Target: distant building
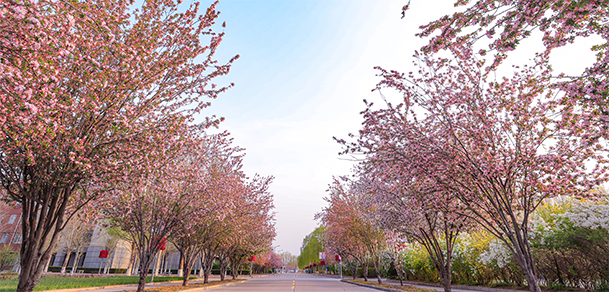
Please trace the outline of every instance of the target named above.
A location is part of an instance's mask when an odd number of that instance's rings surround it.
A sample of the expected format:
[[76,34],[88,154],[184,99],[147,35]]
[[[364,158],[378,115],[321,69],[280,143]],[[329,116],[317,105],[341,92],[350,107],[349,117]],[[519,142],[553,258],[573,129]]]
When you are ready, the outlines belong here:
[[[131,255],[131,243],[124,240],[119,240],[115,248],[109,246],[110,238],[103,228],[97,224],[92,232],[89,243],[80,250],[82,254],[77,263],[77,268],[95,268],[106,267],[106,260],[108,263],[108,269],[127,269]],[[21,229],[22,211],[21,207],[8,205],[4,202],[0,202],[0,248],[9,245],[12,250],[18,253],[21,247],[22,239]],[[67,272],[69,272],[76,258],[76,252],[72,251],[68,255],[65,247],[58,243],[56,250],[52,255],[49,261],[49,265],[53,271],[62,266],[67,255],[68,257]],[[172,270],[176,271],[179,267],[180,256],[178,252],[174,251],[166,250],[159,255],[159,260],[156,266],[163,273],[168,273]],[[99,258],[100,250],[111,250],[107,259]],[[9,266],[8,269],[17,270],[18,266],[18,261],[16,261],[13,266]],[[195,269],[199,269],[201,264],[197,261],[194,266]],[[170,248],[169,242],[167,247]]]
[[[21,220],[22,210],[20,206],[14,206],[8,205],[4,202],[0,202],[0,247],[3,248],[9,246],[12,251],[18,253],[20,249],[22,241],[21,226]],[[16,262],[10,265],[4,268],[6,269],[13,269],[16,263]]]

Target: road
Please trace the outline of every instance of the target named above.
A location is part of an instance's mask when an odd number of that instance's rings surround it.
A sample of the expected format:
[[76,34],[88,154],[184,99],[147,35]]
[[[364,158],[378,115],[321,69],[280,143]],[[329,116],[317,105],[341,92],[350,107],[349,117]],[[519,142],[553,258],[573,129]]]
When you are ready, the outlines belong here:
[[245,282],[226,287],[213,289],[216,291],[222,292],[237,291],[241,292],[248,291],[256,292],[259,291],[274,291],[278,292],[282,291],[291,292],[327,292],[346,291],[363,292],[380,291],[374,289],[366,288],[350,284],[340,282],[338,278],[311,275],[299,273],[289,273],[285,274],[276,274],[265,277],[255,277]]

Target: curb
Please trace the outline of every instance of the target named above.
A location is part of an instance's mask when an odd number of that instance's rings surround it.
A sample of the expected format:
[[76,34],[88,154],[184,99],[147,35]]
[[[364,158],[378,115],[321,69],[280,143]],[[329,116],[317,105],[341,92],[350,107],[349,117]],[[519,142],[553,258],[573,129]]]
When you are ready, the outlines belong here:
[[[72,292],[87,291],[104,289],[113,288],[137,288],[138,284],[122,284],[120,285],[116,285],[96,286],[90,287],[72,288],[64,289],[44,290],[38,292]],[[218,287],[222,287],[231,285],[237,283],[241,282],[234,282],[232,283],[228,283],[210,286],[205,287],[193,288],[185,290],[180,290],[175,292],[192,292],[201,291]],[[182,283],[182,280],[177,280],[175,281],[157,282],[153,284],[160,284],[164,283],[175,284]],[[243,282],[245,281],[240,281]]]
[[[44,290],[39,292],[71,292],[86,291],[103,289],[112,288],[125,288],[136,287],[139,285],[135,284],[119,284],[117,285],[96,286],[90,287],[72,288],[64,289]],[[180,283],[183,281],[179,280],[174,280],[176,281],[157,282],[154,284],[167,283]]]
[[[468,290],[472,291],[495,292],[525,292],[530,291],[526,289],[522,290],[511,289],[497,288],[488,287],[474,286],[461,285],[457,284],[452,284],[450,289]],[[423,282],[419,282],[407,281],[405,279],[404,283],[408,285],[413,285],[411,286],[417,285],[431,287],[440,288],[444,287],[441,285]]]
[[202,287],[193,288],[189,289],[176,291],[177,292],[196,292],[211,289],[222,287],[224,287],[234,285],[240,283],[246,282],[248,280],[243,280],[245,281],[240,281],[228,283],[221,284],[217,285]]
[[[522,290],[508,289],[485,287],[472,286],[458,285],[451,285],[451,289],[466,290],[474,291],[493,292],[525,292],[529,290]],[[405,292],[402,290],[380,287],[358,283],[347,281],[347,279],[342,279],[341,282],[345,282],[351,284],[384,291],[397,292]],[[418,285],[421,286],[425,286],[433,288],[443,288],[443,286],[427,283],[404,281],[405,284],[412,286]]]
[[351,282],[345,279],[342,279],[341,282],[347,283],[359,286],[373,289],[390,292],[405,292],[404,290],[392,289],[391,288],[379,287],[371,285],[367,285],[359,283],[353,282]]

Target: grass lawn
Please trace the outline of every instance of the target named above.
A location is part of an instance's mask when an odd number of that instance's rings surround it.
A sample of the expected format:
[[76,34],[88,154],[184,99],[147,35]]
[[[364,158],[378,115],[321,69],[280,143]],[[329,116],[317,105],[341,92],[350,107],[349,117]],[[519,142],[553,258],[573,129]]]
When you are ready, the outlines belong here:
[[374,281],[367,281],[361,280],[357,279],[359,280],[348,280],[346,281],[367,285],[381,287],[412,292],[437,292],[437,290],[429,289],[424,289],[416,287],[409,285],[399,286],[401,285],[383,284],[378,284],[376,280]]
[[[205,284],[200,283],[196,284],[190,284],[185,287],[180,285],[170,286],[151,288],[146,288],[145,291],[148,292],[174,292],[188,289],[204,287],[209,286],[214,286],[233,282],[237,282],[246,281],[243,279],[238,279],[234,280],[230,279],[229,280],[219,281],[215,281]],[[126,292],[132,292],[133,290],[129,291]]]
[[[60,276],[43,276],[34,290],[35,291],[58,289],[77,288],[112,285],[131,284],[137,284],[139,280],[139,276],[118,276],[96,277]],[[0,292],[7,292],[16,290],[18,282],[18,278],[0,280]],[[167,277],[155,276],[154,282],[162,282],[178,280],[182,280],[182,277]],[[147,283],[151,278],[147,277]],[[191,277],[193,280],[195,277]]]

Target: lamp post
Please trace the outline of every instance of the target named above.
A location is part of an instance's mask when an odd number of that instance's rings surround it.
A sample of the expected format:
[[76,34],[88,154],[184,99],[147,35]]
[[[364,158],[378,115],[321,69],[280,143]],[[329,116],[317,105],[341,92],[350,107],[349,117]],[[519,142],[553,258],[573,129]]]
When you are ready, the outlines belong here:
[[255,255],[251,256],[249,260],[250,262],[250,276],[252,279],[253,260],[254,262],[256,258],[256,256]]
[[99,254],[100,262],[100,266],[98,272],[98,274],[101,274],[101,270],[104,259],[107,259],[108,255],[108,250],[104,249],[105,250],[101,250]]
[[[150,283],[153,283],[154,277],[156,270],[156,263],[158,262],[158,258],[160,257],[161,252],[159,252],[155,258],[153,264],[153,270],[152,270]],[[156,249],[161,251],[165,250],[166,246],[165,243],[166,239],[164,238],[163,237],[160,241],[160,242],[156,247]]]
[[336,254],[335,257],[335,261],[339,263],[339,274],[341,279],[343,279],[342,274],[342,259],[340,255],[338,254]]

